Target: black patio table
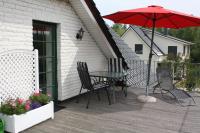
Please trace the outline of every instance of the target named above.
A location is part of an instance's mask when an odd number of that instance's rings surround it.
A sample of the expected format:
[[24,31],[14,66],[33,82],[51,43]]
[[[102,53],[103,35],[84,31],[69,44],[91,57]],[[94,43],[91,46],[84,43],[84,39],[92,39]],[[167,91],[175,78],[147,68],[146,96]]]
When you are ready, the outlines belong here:
[[116,100],[115,95],[115,89],[114,84],[115,86],[115,81],[118,81],[127,77],[128,74],[126,73],[115,72],[103,71],[96,71],[94,72],[90,72],[90,76],[93,77],[98,77],[100,79],[107,79],[110,83],[113,89],[113,102],[114,104]]

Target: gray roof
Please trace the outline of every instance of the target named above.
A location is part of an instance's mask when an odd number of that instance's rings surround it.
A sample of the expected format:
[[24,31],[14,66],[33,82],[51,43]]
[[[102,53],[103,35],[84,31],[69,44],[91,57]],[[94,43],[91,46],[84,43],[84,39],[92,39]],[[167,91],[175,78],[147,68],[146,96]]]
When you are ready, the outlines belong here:
[[109,30],[112,36],[112,37],[116,43],[116,44],[123,56],[125,60],[129,61],[130,60],[140,60],[139,56],[128,46],[129,45],[125,43],[117,33],[116,35],[116,33],[113,29],[109,27]]
[[[160,32],[155,31],[155,34],[160,36],[164,37],[177,41],[181,42],[187,45],[193,45],[194,43],[181,39],[168,35],[160,33]],[[147,33],[151,33],[152,31],[148,29],[144,28],[140,28],[147,34]]]
[[[148,46],[150,47],[151,45],[151,38],[141,29],[143,28],[139,28],[141,27],[130,25],[132,26],[128,27],[135,31],[138,35],[147,45]],[[161,56],[166,54],[159,48],[155,42],[154,41],[153,49],[152,49],[154,53],[158,56]]]

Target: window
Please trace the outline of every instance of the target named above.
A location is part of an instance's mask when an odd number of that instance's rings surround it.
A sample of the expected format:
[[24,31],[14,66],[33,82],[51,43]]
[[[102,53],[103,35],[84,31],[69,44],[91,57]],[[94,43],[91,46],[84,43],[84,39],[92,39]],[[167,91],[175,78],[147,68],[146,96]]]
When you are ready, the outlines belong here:
[[173,55],[176,56],[177,54],[177,46],[168,46],[168,53],[169,55]]
[[135,53],[138,54],[143,54],[143,44],[135,44]]
[[183,55],[187,54],[186,53],[186,46],[183,46]]

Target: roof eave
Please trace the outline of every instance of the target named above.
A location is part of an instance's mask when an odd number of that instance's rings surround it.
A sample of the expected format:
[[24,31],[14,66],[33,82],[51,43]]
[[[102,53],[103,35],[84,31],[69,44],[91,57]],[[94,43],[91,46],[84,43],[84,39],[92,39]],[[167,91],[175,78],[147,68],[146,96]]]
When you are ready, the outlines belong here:
[[113,50],[117,56],[118,58],[122,58],[123,60],[123,66],[126,67],[127,67],[127,65],[124,58],[123,58],[122,54],[116,44],[116,43],[112,37],[112,36],[108,28],[105,23],[105,22],[100,14],[100,13],[95,4],[93,0],[84,0],[90,10],[93,15],[95,19],[98,24],[98,25],[108,41]]
[[[154,34],[159,36],[168,38],[182,43],[186,45],[193,45],[194,43],[188,41],[178,38],[168,35],[163,34],[159,32],[154,32],[156,33]],[[151,30],[144,28],[141,29],[148,32],[153,32]]]

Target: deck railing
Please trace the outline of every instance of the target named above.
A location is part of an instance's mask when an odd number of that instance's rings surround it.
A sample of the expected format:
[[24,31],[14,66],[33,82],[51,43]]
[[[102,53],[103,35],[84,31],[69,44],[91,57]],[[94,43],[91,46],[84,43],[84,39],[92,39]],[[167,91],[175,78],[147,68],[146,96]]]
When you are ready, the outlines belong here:
[[[128,83],[133,86],[140,87],[145,87],[146,85],[147,80],[148,66],[148,61],[146,60],[130,60],[132,61],[128,61],[127,63],[129,67],[128,74],[129,74],[128,79]],[[151,69],[150,84],[154,84],[157,80],[156,75],[157,61],[152,61]]]

